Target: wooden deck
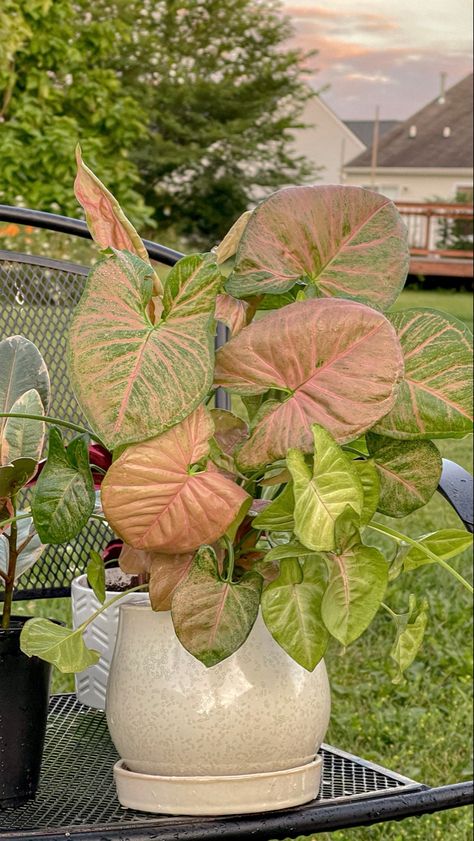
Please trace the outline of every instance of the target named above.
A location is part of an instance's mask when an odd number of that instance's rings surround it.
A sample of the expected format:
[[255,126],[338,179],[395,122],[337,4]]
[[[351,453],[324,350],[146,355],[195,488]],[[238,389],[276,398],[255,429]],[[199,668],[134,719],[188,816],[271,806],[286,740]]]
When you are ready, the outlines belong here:
[[416,275],[462,278],[473,278],[473,206],[459,203],[425,203],[396,201],[399,211],[407,226],[411,257],[409,274]]

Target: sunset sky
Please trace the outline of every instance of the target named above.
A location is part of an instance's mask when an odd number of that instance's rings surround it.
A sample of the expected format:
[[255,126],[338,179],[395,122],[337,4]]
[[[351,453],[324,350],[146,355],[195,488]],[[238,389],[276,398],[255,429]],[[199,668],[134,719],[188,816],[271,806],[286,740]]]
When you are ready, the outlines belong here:
[[329,84],[329,90],[324,93],[324,99],[342,119],[372,119],[376,104],[380,106],[382,119],[405,119],[438,94],[440,71],[446,71],[448,88],[472,70],[472,0],[388,0],[284,0],[285,11],[291,16],[295,30],[294,42],[306,50],[318,49],[319,53],[312,61],[311,84],[319,89]]

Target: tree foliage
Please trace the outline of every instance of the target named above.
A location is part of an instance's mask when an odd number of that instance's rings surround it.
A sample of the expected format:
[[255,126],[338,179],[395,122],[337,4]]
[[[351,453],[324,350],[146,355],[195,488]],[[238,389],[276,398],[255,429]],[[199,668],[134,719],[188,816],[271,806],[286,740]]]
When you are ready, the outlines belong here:
[[300,77],[304,54],[284,44],[291,30],[276,0],[131,0],[8,0],[0,12],[0,154],[2,161],[2,201],[77,214],[71,191],[75,143],[80,139],[86,161],[99,173],[138,225],[146,221],[145,205],[152,210],[152,227],[171,229],[199,243],[219,238],[252,200],[283,184],[302,182],[311,173],[307,164],[291,148],[291,130],[300,124],[303,106],[312,93]]
[[148,216],[139,188],[139,174],[128,153],[146,137],[146,119],[136,102],[126,91],[121,79],[112,65],[116,59],[117,44],[108,31],[94,24],[84,2],[75,3],[68,0],[5,0],[0,7],[0,119],[1,201],[6,204],[23,205],[77,216],[77,206],[72,189],[75,172],[74,148],[79,140],[82,144],[85,158],[99,171],[136,222],[144,225]]

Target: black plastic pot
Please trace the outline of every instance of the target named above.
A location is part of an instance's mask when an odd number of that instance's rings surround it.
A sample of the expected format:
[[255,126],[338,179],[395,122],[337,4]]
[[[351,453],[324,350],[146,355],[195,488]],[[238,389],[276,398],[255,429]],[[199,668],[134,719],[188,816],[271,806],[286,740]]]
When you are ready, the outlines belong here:
[[21,652],[19,642],[22,627],[29,617],[12,617],[10,629],[6,630],[0,629],[0,808],[18,805],[35,796],[38,786],[46,727],[51,669],[51,665],[34,656],[30,658]]

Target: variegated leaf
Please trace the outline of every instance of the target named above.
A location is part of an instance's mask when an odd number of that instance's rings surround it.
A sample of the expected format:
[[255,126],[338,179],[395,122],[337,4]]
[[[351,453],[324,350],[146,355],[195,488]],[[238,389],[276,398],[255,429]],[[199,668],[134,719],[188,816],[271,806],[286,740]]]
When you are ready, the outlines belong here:
[[112,194],[82,160],[81,148],[77,146],[76,151],[77,173],[74,185],[75,196],[85,211],[87,224],[93,239],[103,248],[113,248],[121,250],[127,250],[135,254],[145,261],[149,262],[148,253],[137,231],[125,215],[118,202]]
[[215,554],[211,546],[203,546],[196,554],[189,574],[173,595],[171,612],[175,631],[182,645],[196,658],[209,667],[215,665],[228,657],[245,642],[257,618],[263,577],[252,571],[244,574],[237,584],[222,579],[219,573]]
[[263,590],[261,601],[263,618],[268,629],[276,641],[296,662],[309,671],[313,670],[324,655],[329,639],[329,635],[321,618],[321,603],[327,579],[326,571],[320,558],[308,559],[301,565],[297,557],[282,559],[280,565],[280,575]]
[[393,517],[403,517],[423,506],[430,500],[437,488],[442,470],[442,461],[439,451],[431,441],[400,441],[369,433],[367,437],[367,443],[380,479],[380,497],[377,508],[383,514]]
[[116,252],[115,256],[99,262],[90,275],[85,292],[77,308],[71,324],[69,358],[72,383],[85,414],[110,449],[160,434],[188,415],[202,400],[211,386],[214,353],[212,324],[216,293],[221,281],[216,267],[199,254],[178,262],[168,275],[163,300],[163,320],[154,326],[144,312],[152,295],[152,273],[150,267],[132,254]]
[[11,464],[5,464],[0,467],[0,500],[3,500],[16,494],[34,475],[37,467],[37,463],[34,459],[28,458],[15,459]]
[[335,528],[337,520],[349,505],[355,514],[360,516],[363,508],[364,497],[362,485],[357,472],[350,458],[335,442],[329,433],[322,427],[315,424],[312,428],[314,439],[314,462],[312,471],[306,463],[303,455],[299,450],[290,449],[287,455],[287,466],[292,475],[295,504],[294,509],[295,533],[300,542],[315,552],[335,550]]
[[243,420],[229,411],[221,409],[211,409],[210,413],[214,426],[214,437],[221,450],[228,455],[232,455],[236,447],[244,441],[248,434],[248,430],[247,426]]
[[[442,529],[419,538],[418,542],[425,547],[442,560],[448,560],[471,548],[473,543],[473,535],[464,529]],[[412,570],[424,565],[435,563],[435,561],[423,552],[421,548],[409,545],[401,555],[404,570]]]
[[228,294],[219,294],[216,299],[216,303],[215,318],[226,325],[230,330],[231,335],[236,335],[246,326],[247,320],[247,313],[250,307],[246,301],[239,300]]
[[[17,522],[17,549],[19,550],[16,561],[15,572],[15,581],[35,563],[39,558],[41,554],[46,547],[41,541],[34,527],[32,518],[28,517]],[[10,555],[8,537],[7,533],[3,532],[0,536],[0,570],[6,574],[8,570]],[[24,512],[18,511],[19,514]]]
[[[8,418],[3,429],[3,438],[1,444],[2,462],[7,463],[22,458],[27,458],[39,461],[42,452],[45,433],[45,423],[27,418]],[[12,413],[40,415],[44,414],[43,404],[40,396],[36,389],[30,389],[16,400],[11,409]]]
[[356,470],[363,489],[363,497],[364,501],[360,517],[361,526],[367,524],[373,517],[377,509],[380,496],[380,482],[374,460],[370,458],[362,460],[355,459],[352,464]]
[[394,329],[381,313],[353,301],[331,300],[309,300],[289,305],[279,312],[271,313],[245,328],[217,352],[215,383],[243,395],[259,395],[271,389],[281,391],[284,402],[271,401],[263,414],[258,417],[251,436],[238,453],[237,460],[242,469],[256,468],[286,456],[288,449],[295,448],[311,453],[313,442],[311,424],[317,423],[325,427],[339,443],[350,441],[375,424],[394,404],[398,382],[403,373],[402,353]]
[[263,510],[259,511],[253,520],[252,526],[257,529],[280,532],[287,531],[292,531],[294,528],[294,506],[295,502],[294,497],[293,483],[289,482],[278,496],[269,502],[265,500],[255,500],[254,505],[259,502],[265,502],[266,504]]
[[239,298],[256,293],[284,293],[296,283],[312,285],[319,295],[351,298],[385,310],[395,301],[404,285],[409,263],[406,229],[393,203],[382,195],[355,187],[329,186],[289,187],[277,192],[262,202],[252,214],[243,233],[237,253],[235,267],[226,284],[227,291]]
[[[12,412],[14,403],[33,388],[39,394],[43,407],[41,414],[48,412],[50,400],[50,384],[49,375],[43,358],[34,344],[22,336],[13,336],[0,341],[0,412],[5,413]],[[9,419],[0,417],[0,464],[8,463],[11,459],[7,452],[3,453],[4,443],[4,429]]]
[[400,386],[396,403],[393,408],[375,427],[375,432],[397,439],[425,439],[463,436],[472,430],[472,336],[468,328],[455,318],[429,309],[417,310],[413,309],[390,315],[391,320],[397,331],[405,359],[405,376]]
[[211,418],[202,405],[183,421],[162,435],[142,443],[130,446],[112,465],[103,482],[101,491],[104,513],[111,526],[125,542],[136,548],[157,550],[172,553],[187,553],[206,543],[211,544],[225,533],[227,529],[236,518],[243,505],[248,504],[249,496],[234,482],[226,478],[208,462],[209,442],[214,430]]
[[149,577],[149,595],[152,609],[156,611],[166,611],[171,609],[171,603],[174,592],[181,582],[187,577],[193,561],[194,553],[178,554],[167,554],[149,550],[136,549],[124,543],[119,559],[120,567],[124,573],[141,574],[146,573]]
[[323,597],[321,609],[322,617],[326,627],[333,637],[346,646],[359,637],[371,623],[381,604],[388,581],[388,566],[382,554],[375,548],[364,545],[361,541],[359,532],[353,521],[351,512],[347,510],[339,519],[336,532],[337,551],[325,554],[329,572],[329,582]]

